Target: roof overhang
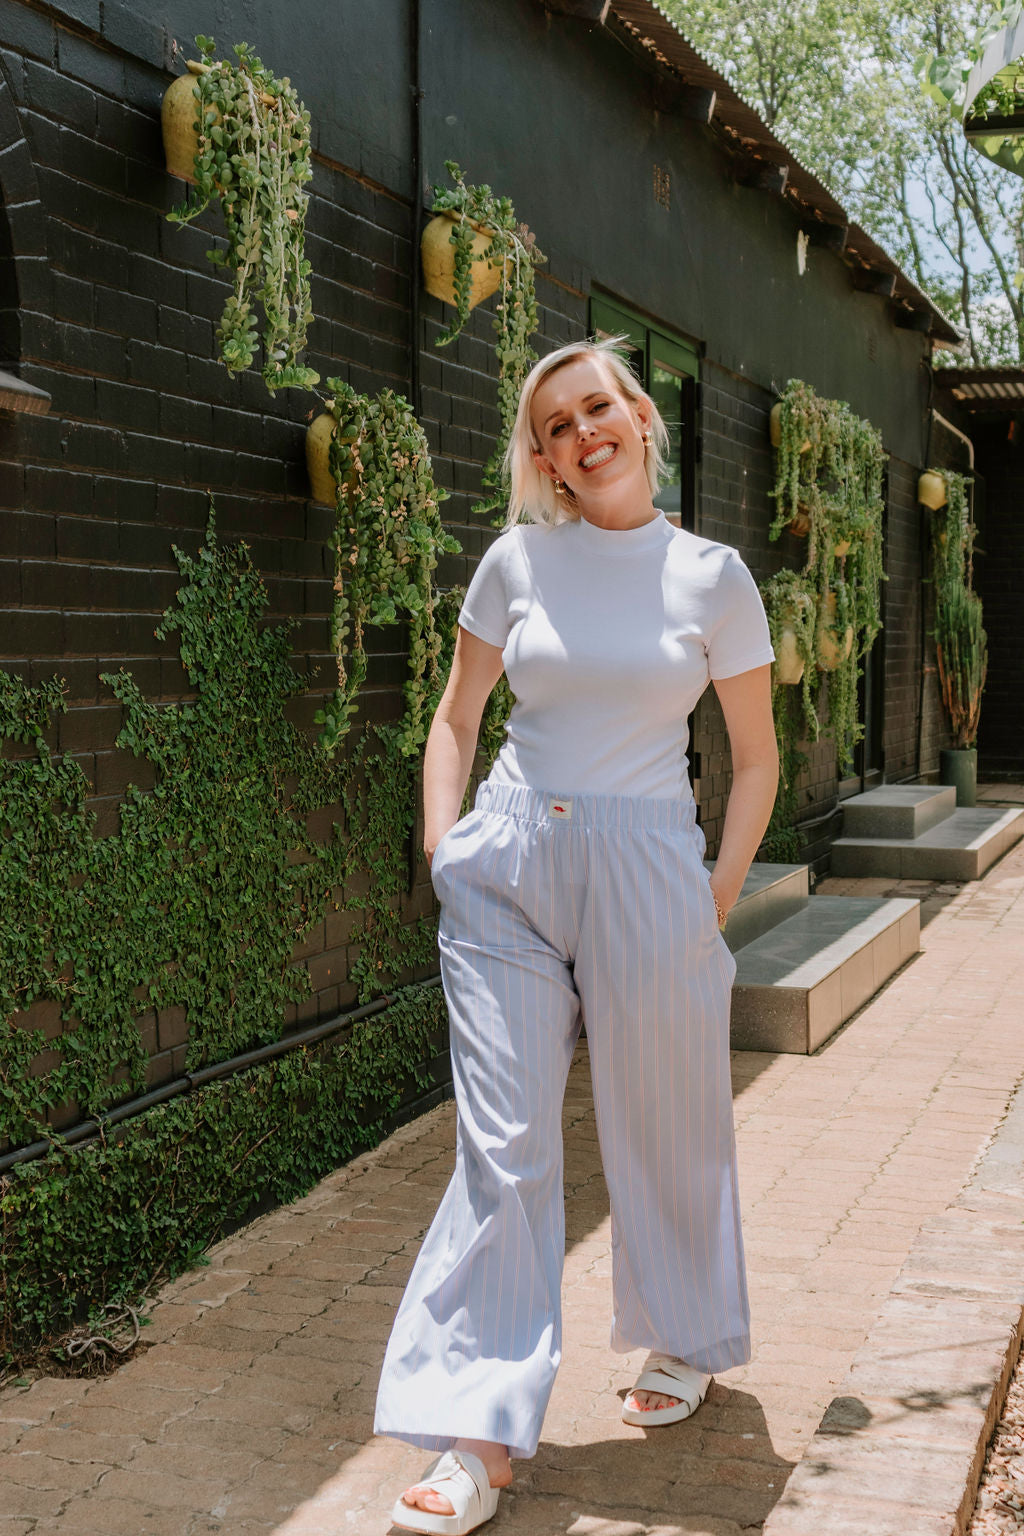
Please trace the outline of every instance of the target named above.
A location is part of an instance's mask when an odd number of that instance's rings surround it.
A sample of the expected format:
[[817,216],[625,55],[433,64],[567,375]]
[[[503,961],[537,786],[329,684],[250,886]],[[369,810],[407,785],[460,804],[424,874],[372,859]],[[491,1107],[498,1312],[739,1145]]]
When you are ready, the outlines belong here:
[[973,416],[1024,415],[1024,368],[1007,366],[986,368],[941,368],[934,371],[935,388],[948,392],[960,410]]
[[550,8],[574,14],[594,25],[600,12],[604,25],[620,32],[639,54],[646,57],[663,82],[658,101],[662,109],[708,123],[733,155],[737,180],[779,198],[791,207],[812,241],[831,250],[850,268],[854,287],[877,293],[888,302],[894,324],[928,335],[933,345],[958,352],[966,341],[932,300],[909,279],[895,261],[857,224],[851,223],[845,211],[821,181],[798,162],[755,111],[698,52],[653,0],[612,0],[608,9],[590,0],[540,0]]

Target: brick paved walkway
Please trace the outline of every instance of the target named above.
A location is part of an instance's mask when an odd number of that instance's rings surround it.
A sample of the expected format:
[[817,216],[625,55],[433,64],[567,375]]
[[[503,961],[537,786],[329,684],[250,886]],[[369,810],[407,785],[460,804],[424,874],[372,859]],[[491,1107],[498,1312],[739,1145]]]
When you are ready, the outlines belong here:
[[[729,1536],[760,1529],[859,1351],[923,1224],[952,1205],[1001,1120],[1024,1069],[1024,848],[1017,848],[976,885],[927,888],[923,953],[814,1058],[746,1053],[734,1057],[734,1083],[756,1352],[751,1365],[723,1375],[692,1422],[648,1433],[620,1424],[620,1399],[641,1359],[608,1352],[609,1226],[583,1050],[574,1068],[566,1103],[567,1258],[565,1355],[536,1460],[522,1464],[492,1528],[497,1536]],[[228,1536],[272,1532],[285,1536],[384,1533],[394,1493],[422,1469],[422,1454],[370,1435],[374,1387],[393,1310],[450,1169],[453,1115],[445,1104],[317,1187],[310,1195],[217,1247],[210,1266],[167,1286],[154,1313],[150,1348],[111,1378],[90,1382],[50,1380],[0,1393],[0,1536]],[[862,891],[885,882],[841,882]]]

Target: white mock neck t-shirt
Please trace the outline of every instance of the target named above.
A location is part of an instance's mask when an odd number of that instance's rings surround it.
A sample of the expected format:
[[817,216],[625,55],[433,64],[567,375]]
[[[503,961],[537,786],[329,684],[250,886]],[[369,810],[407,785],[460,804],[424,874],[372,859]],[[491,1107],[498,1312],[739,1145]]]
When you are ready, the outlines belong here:
[[521,785],[562,795],[574,793],[689,799],[687,718],[710,680],[734,676],[774,660],[767,621],[755,582],[736,550],[676,528],[660,513],[642,526],[623,530],[603,529],[582,519],[557,525],[521,524],[499,536],[487,550],[471,580],[458,623],[483,641],[502,648],[504,667],[515,702],[506,729],[506,739],[490,773],[491,782]]

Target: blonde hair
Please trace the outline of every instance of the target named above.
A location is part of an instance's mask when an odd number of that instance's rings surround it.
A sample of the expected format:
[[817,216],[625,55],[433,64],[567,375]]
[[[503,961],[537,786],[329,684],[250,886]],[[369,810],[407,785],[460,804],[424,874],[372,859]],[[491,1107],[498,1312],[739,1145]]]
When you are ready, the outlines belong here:
[[580,518],[571,489],[557,496],[552,479],[535,465],[533,454],[543,450],[531,423],[533,399],[539,386],[552,374],[579,358],[596,357],[607,369],[622,396],[634,405],[644,402],[650,407],[649,439],[645,451],[645,468],[652,495],[656,494],[665,468],[670,439],[668,430],[653,401],[642,388],[627,361],[624,349],[629,339],[623,335],[570,343],[539,359],[523,383],[514,425],[503,462],[510,491],[505,527],[512,527],[523,519],[550,525]]

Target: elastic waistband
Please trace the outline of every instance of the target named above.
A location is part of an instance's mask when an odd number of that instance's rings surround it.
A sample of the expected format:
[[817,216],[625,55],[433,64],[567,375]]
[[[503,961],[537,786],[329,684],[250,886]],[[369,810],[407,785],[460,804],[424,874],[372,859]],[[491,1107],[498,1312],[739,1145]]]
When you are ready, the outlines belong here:
[[636,828],[688,829],[696,825],[696,806],[692,796],[686,799],[650,798],[611,795],[575,794],[561,796],[553,792],[536,790],[526,786],[496,784],[486,781],[478,787],[474,806],[482,811],[499,813],[523,820],[536,822],[561,821],[569,825],[627,829]]

